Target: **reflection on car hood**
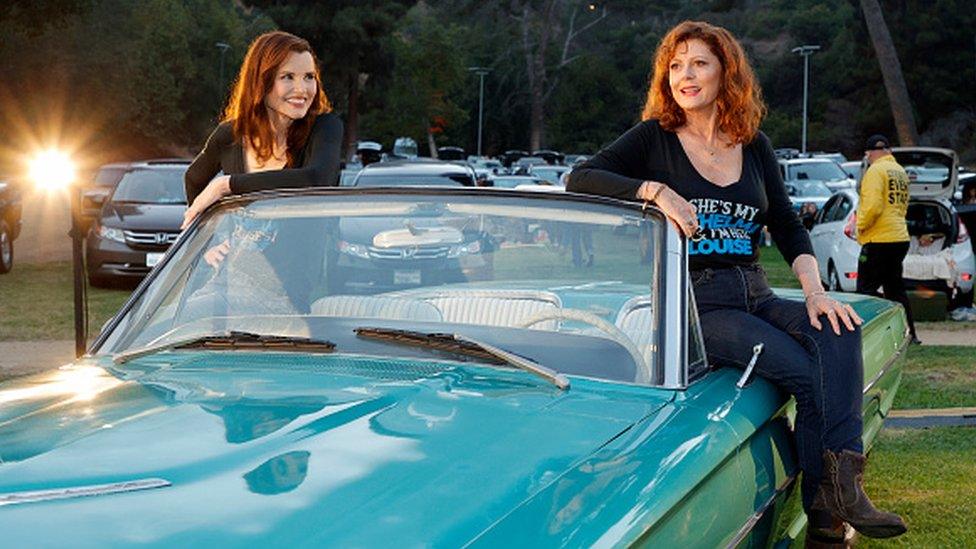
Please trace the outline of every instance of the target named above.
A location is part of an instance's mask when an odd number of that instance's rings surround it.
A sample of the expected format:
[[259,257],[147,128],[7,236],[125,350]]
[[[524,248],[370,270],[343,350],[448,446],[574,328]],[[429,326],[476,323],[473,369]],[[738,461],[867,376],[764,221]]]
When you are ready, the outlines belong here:
[[101,223],[106,226],[137,230],[160,231],[178,231],[183,221],[183,215],[187,208],[186,204],[145,204],[108,202],[102,211],[101,216]]
[[[0,514],[0,530],[11,544],[171,545],[202,544],[231,545],[381,545],[395,539],[454,546],[464,544],[549,485],[596,450],[668,402],[670,392],[578,380],[565,392],[522,372],[479,366],[330,355],[177,352],[136,359],[114,375],[108,372],[109,361],[84,361],[49,374],[0,385],[0,494],[161,478],[173,485],[147,491],[8,506]],[[56,514],[59,528],[38,530]]]
[[[404,218],[390,217],[367,217],[365,218],[342,218],[339,223],[339,230],[340,238],[347,241],[372,245],[374,236],[383,231],[403,229],[407,227]],[[447,216],[426,218],[420,217],[411,217],[408,222],[411,226],[419,228],[441,227],[450,226],[459,228],[464,224],[465,216]]]

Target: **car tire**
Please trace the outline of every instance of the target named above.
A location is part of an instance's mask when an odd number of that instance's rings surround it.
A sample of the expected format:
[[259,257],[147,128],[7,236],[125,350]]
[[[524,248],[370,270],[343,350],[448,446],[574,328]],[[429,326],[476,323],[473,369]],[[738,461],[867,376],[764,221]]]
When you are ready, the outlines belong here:
[[8,273],[12,269],[13,265],[14,254],[13,235],[6,221],[0,221],[0,274]]
[[111,279],[107,277],[97,275],[89,274],[88,279],[89,286],[97,288],[113,288],[114,286]]
[[828,290],[831,291],[842,292],[843,290],[840,281],[839,276],[832,262],[828,267]]

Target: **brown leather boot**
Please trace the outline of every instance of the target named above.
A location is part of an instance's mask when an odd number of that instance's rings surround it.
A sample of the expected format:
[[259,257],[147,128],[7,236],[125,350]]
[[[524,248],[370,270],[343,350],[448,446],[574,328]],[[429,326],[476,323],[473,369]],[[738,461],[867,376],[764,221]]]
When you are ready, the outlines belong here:
[[901,535],[907,531],[907,527],[899,515],[877,510],[862,489],[863,472],[866,459],[862,454],[847,450],[836,453],[828,450],[824,452],[824,475],[811,509],[826,511],[845,521],[861,534],[874,538],[887,538]]

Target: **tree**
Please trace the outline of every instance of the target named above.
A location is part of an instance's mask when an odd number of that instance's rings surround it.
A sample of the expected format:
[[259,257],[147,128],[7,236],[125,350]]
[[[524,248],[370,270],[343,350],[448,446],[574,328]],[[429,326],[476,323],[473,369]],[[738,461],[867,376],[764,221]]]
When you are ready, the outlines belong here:
[[[598,7],[594,3],[569,0],[546,0],[539,4],[530,0],[513,0],[511,17],[517,22],[529,85],[530,107],[530,132],[529,141],[531,150],[538,150],[545,145],[546,104],[559,82],[560,71],[578,58],[572,51],[578,38],[607,16],[606,6]],[[560,48],[554,60],[550,60],[552,46]],[[584,14],[597,12],[589,18]]]
[[916,145],[918,139],[918,133],[910,99],[898,56],[887,25],[884,19],[878,0],[859,0],[862,10],[883,77],[900,143],[906,146]]
[[375,137],[392,140],[400,136],[409,136],[427,141],[431,157],[437,157],[435,132],[439,134],[449,127],[463,124],[467,119],[467,113],[456,104],[453,98],[458,96],[466,74],[463,61],[463,53],[458,47],[465,31],[458,25],[446,23],[431,12],[430,7],[419,3],[401,20],[393,37],[393,71],[389,83],[384,82],[385,95],[382,105],[364,119],[364,126],[369,128]]

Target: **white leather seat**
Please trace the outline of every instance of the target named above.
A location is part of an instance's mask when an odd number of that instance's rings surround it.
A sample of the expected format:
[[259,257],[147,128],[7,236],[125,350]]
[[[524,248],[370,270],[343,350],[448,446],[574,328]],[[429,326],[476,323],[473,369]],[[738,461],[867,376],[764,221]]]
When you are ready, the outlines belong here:
[[634,297],[625,302],[618,313],[615,323],[634,343],[648,364],[652,364],[656,341],[656,334],[655,317],[650,295],[643,295]]
[[[561,308],[561,302],[556,294],[546,291],[524,290],[436,290],[408,294],[411,298],[421,300],[434,306],[439,310],[445,322],[494,326],[517,327],[540,311],[556,310]],[[553,330],[558,328],[557,321],[544,321],[533,326],[534,329]]]
[[324,297],[315,301],[311,306],[311,314],[323,316],[391,319],[440,322],[443,318],[435,306],[419,300],[396,297],[338,295]]

